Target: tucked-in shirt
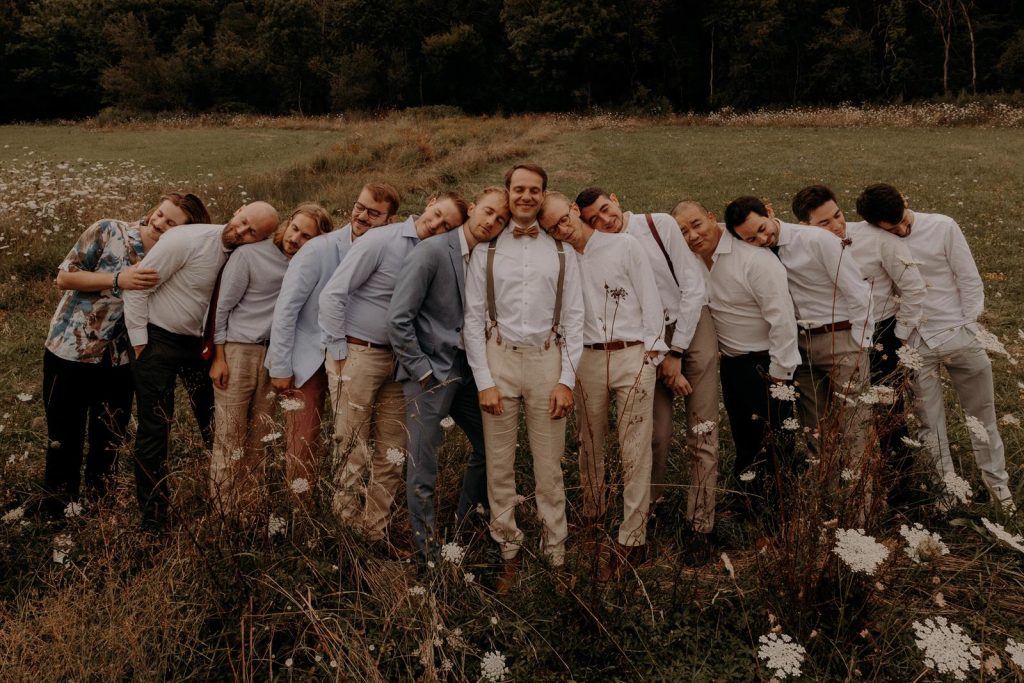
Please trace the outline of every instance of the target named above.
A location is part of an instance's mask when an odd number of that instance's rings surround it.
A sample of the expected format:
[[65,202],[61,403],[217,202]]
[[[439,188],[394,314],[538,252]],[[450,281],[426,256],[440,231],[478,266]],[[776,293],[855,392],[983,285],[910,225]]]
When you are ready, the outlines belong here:
[[984,287],[968,244],[958,224],[949,216],[914,212],[911,234],[904,239],[926,284],[926,289],[918,335],[912,335],[909,343],[916,344],[921,341],[931,348],[941,345],[956,335],[962,326],[972,326],[984,309]]
[[322,366],[325,354],[318,322],[320,294],[353,244],[351,223],[343,228],[311,239],[291,259],[275,306],[267,364],[272,378],[293,377],[295,386],[300,387]]
[[850,248],[871,290],[875,322],[896,317],[894,332],[899,339],[906,340],[919,325],[925,293],[924,282],[917,268],[913,267],[910,251],[902,239],[866,222],[858,222],[846,224],[846,235],[852,242]]
[[[50,352],[66,360],[98,364],[109,351],[113,366],[129,363],[129,345],[123,318],[124,311],[121,297],[108,289],[94,292],[71,290],[65,291],[52,318],[45,346]],[[87,271],[116,273],[139,262],[144,254],[138,222],[132,224],[105,218],[95,223],[84,231],[58,268],[63,272]]]
[[[555,240],[541,230],[536,238],[513,236],[514,222],[510,222],[495,240],[496,247],[493,272],[497,327],[491,334],[499,333],[505,344],[539,347],[554,339],[552,330],[559,269],[559,257]],[[488,328],[486,271],[487,253],[490,245],[481,245],[473,251],[467,272],[464,334],[467,355],[479,392],[496,385],[487,366],[485,332]],[[582,332],[584,309],[576,254],[571,247],[564,245],[565,267],[560,323],[562,337],[560,383],[570,388],[575,386],[575,373],[582,351]]]
[[664,341],[663,309],[648,257],[637,239],[627,233],[611,234],[595,232],[588,241],[578,258],[585,311],[583,330],[584,345],[621,341],[642,341],[647,351],[668,352],[668,347]]
[[125,320],[132,346],[148,344],[147,324],[151,323],[173,333],[198,337],[202,335],[204,322],[217,276],[229,253],[222,241],[224,225],[195,224],[178,227],[165,233],[140,263],[140,267],[157,270],[160,282],[154,289],[124,291]]
[[214,326],[214,343],[263,343],[270,338],[275,304],[290,260],[272,240],[268,239],[258,243],[245,245],[236,249],[223,269]]
[[[701,309],[707,302],[705,285],[698,269],[700,265],[686,244],[675,220],[669,214],[655,213],[651,215],[665,251],[661,249],[651,233],[645,214],[626,213],[623,218],[626,225],[625,232],[636,237],[648,257],[662,303],[664,324],[676,323],[671,341],[672,348],[682,351],[689,346],[700,318]],[[672,263],[671,271],[666,258],[666,251]]]
[[796,319],[784,266],[769,250],[753,246],[736,239],[729,232],[723,232],[714,253],[710,277],[710,307],[719,341],[720,350],[724,355],[734,357],[749,353],[768,351],[770,355],[769,375],[779,379],[790,379],[801,360],[797,339]]
[[865,281],[855,258],[847,250],[842,240],[831,232],[820,228],[779,222],[778,255],[786,269],[790,290],[799,324],[808,328],[846,321],[852,323],[849,332],[857,344],[870,348],[874,326],[870,286]]
[[320,295],[319,321],[324,345],[333,359],[340,360],[347,357],[347,335],[378,344],[388,344],[387,313],[397,277],[405,258],[420,240],[416,232],[415,221],[417,216],[413,215],[403,222],[373,229],[360,238],[352,247]]

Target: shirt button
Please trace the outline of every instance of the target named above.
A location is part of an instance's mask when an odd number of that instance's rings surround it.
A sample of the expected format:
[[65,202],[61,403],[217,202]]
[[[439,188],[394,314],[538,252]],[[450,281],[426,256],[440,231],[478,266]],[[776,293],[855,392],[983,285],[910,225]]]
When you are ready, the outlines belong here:
[[461,332],[461,327],[456,327],[455,330],[457,332]]

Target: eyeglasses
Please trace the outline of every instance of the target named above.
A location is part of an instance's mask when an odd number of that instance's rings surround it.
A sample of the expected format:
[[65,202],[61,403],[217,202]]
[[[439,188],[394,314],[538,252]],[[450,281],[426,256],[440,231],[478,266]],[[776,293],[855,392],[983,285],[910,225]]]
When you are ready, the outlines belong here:
[[368,217],[372,219],[376,219],[384,215],[382,211],[369,208],[357,201],[355,201],[353,212],[357,214],[365,212]]
[[541,226],[545,231],[546,233],[550,234],[559,229],[566,228],[569,226],[571,214],[568,212],[557,221],[549,227]]

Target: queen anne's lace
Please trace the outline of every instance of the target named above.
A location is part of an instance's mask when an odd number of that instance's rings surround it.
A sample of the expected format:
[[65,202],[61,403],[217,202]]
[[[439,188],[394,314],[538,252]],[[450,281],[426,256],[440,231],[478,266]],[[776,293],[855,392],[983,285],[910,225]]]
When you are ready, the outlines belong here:
[[836,529],[836,544],[832,551],[849,566],[852,571],[872,575],[881,564],[887,559],[889,551],[885,546],[877,542],[873,537],[865,535],[862,529]]
[[806,649],[786,634],[776,633],[770,633],[759,637],[758,658],[764,661],[767,668],[772,669],[774,678],[783,679],[790,675],[795,678],[801,676],[801,667],[806,654]]
[[972,669],[979,670],[981,650],[964,632],[958,625],[950,622],[944,617],[926,618],[923,623],[915,621],[912,625],[916,638],[916,645],[924,654],[924,664],[940,673],[951,674],[957,680],[966,680],[967,675]]
[[915,523],[912,528],[902,524],[900,531],[901,536],[907,541],[908,545],[904,552],[916,563],[925,562],[933,562],[943,555],[949,554],[949,549],[942,541],[939,534],[930,532],[919,523]]

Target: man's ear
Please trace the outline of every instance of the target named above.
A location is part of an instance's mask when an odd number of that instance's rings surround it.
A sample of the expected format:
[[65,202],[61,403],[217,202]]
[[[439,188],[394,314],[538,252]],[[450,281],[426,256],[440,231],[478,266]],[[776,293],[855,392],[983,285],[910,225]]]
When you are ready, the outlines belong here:
[[471,201],[468,205],[467,210],[467,214],[468,216],[472,216],[476,207],[476,204],[472,202]]
[[618,207],[620,203],[615,193],[610,193],[609,195],[609,199]]
[[248,205],[242,205],[233,213],[233,217],[235,215],[237,215],[242,212],[242,210]]
[[765,202],[765,206],[767,211],[768,217],[774,219],[776,218],[774,210],[772,204],[768,202]]
[[714,213],[710,211],[707,212],[707,217],[713,222],[717,222],[716,217]]
[[804,220],[800,220],[799,223],[801,225],[810,225],[808,221]]

